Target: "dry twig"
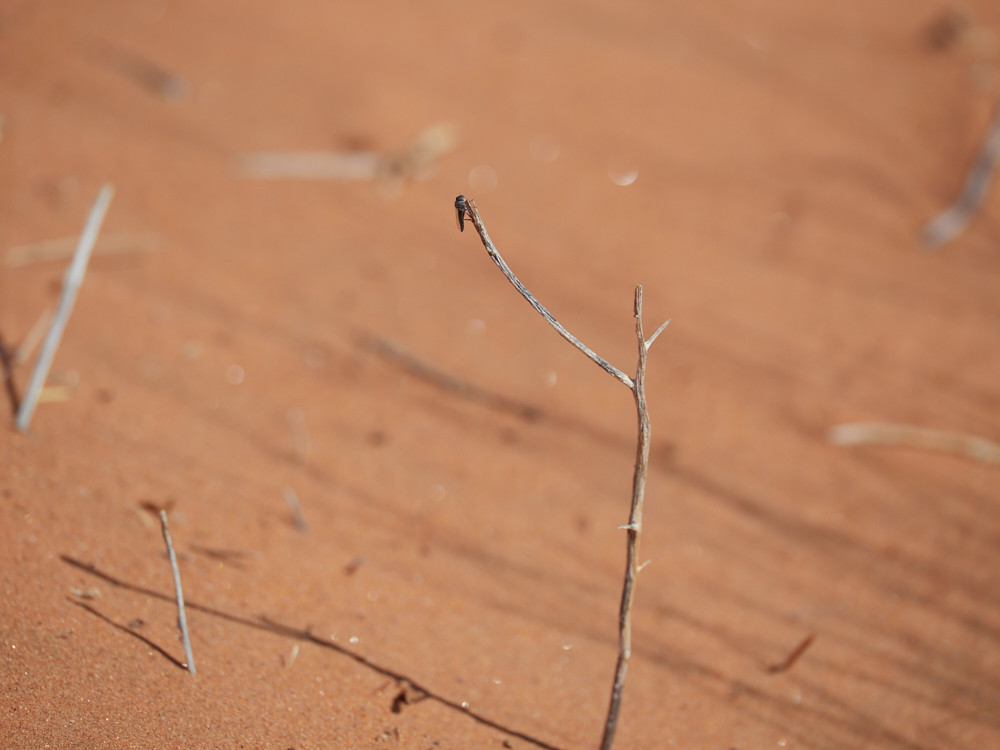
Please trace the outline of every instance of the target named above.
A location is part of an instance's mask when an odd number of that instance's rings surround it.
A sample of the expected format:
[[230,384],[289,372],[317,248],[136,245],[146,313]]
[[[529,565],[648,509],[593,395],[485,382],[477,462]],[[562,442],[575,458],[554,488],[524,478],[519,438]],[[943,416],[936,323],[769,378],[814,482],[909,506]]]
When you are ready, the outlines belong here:
[[829,442],[836,445],[854,445],[877,444],[909,447],[951,453],[994,465],[1000,465],[1000,444],[981,437],[903,424],[876,423],[852,423],[839,425],[830,429],[828,436]]
[[187,668],[192,675],[196,673],[194,660],[188,632],[179,567],[168,528],[167,511],[173,503],[169,502],[166,507],[147,502],[142,505],[146,509],[157,514],[160,520],[162,533],[164,538],[173,575],[175,590],[175,595],[178,608],[178,623],[182,638]]
[[43,345],[17,415],[16,426],[22,433],[27,430],[52,363],[84,276],[89,259],[101,225],[114,192],[113,187],[108,183],[101,189],[89,214],[72,261],[64,277],[62,292],[55,315]]
[[999,111],[986,136],[985,141],[971,168],[961,193],[951,205],[927,224],[922,233],[923,242],[928,249],[935,249],[948,242],[962,232],[982,203],[986,194],[1000,154],[1000,113]]
[[628,523],[620,527],[627,532],[626,567],[619,613],[619,652],[600,750],[610,750],[613,744],[631,652],[631,616],[637,575],[642,566],[638,562],[638,556],[646,478],[648,469],[651,429],[645,394],[645,374],[648,349],[670,321],[664,322],[648,340],[644,336],[642,321],[642,286],[635,288],[634,311],[638,352],[638,361],[634,378],[629,376],[598,355],[562,326],[546,308],[537,301],[506,264],[490,238],[474,202],[459,195],[455,202],[460,231],[466,217],[471,221],[479,235],[490,257],[508,280],[528,302],[559,334],[605,371],[631,390],[635,400],[638,422],[638,436],[631,505]]

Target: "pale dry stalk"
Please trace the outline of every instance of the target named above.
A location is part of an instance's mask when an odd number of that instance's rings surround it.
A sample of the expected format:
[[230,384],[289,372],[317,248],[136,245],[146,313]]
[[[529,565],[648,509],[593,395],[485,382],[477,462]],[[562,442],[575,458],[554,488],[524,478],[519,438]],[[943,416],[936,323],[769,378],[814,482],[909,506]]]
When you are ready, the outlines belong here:
[[73,307],[79,288],[82,283],[88,262],[109,205],[114,193],[113,187],[109,183],[101,189],[90,211],[71,263],[64,277],[62,291],[57,308],[44,342],[16,418],[17,429],[22,432],[27,431]]
[[166,545],[174,581],[176,602],[178,607],[178,624],[181,634],[185,655],[187,669],[192,675],[196,674],[196,670],[188,630],[179,567],[169,531],[166,509],[161,508],[158,512],[162,532]]

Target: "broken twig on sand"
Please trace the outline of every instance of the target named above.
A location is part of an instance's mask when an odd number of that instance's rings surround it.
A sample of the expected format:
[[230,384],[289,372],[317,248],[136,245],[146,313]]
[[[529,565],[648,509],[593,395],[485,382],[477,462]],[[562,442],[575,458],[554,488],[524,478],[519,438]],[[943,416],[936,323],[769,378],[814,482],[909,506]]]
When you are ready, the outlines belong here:
[[99,193],[91,209],[72,261],[64,277],[62,292],[55,315],[43,345],[17,415],[16,426],[22,432],[27,431],[41,391],[48,374],[72,309],[100,228],[115,190],[107,183]]
[[626,567],[619,613],[619,653],[600,750],[608,750],[612,747],[620,710],[623,690],[631,654],[632,609],[637,575],[642,566],[638,562],[638,556],[646,478],[648,469],[651,428],[646,401],[645,388],[646,359],[649,348],[670,321],[663,323],[649,339],[645,339],[642,322],[642,286],[636,286],[634,300],[635,327],[638,344],[638,359],[635,378],[630,377],[591,350],[559,323],[549,311],[532,295],[504,261],[489,236],[474,201],[458,196],[455,202],[460,230],[466,217],[472,222],[490,257],[508,280],[538,313],[563,337],[606,372],[628,387],[633,392],[638,418],[638,433],[636,459],[634,467],[632,499],[628,523],[620,527],[627,532]]
[[160,509],[159,514],[163,535],[167,548],[173,575],[178,611],[178,623],[181,633],[187,667],[192,676],[196,671],[192,649],[189,637],[179,568],[169,532],[166,509]]
[[1000,110],[996,116],[988,131],[983,145],[973,164],[958,198],[945,210],[939,214],[926,225],[922,233],[924,245],[929,249],[936,249],[953,239],[963,231],[981,205],[985,197],[1000,154]]
[[951,453],[994,465],[1000,465],[1000,444],[981,437],[909,425],[872,422],[874,423],[853,423],[838,425],[829,430],[828,439],[831,444],[844,446],[876,444],[907,447]]
[[170,501],[162,506],[152,502],[142,502],[142,507],[149,511],[158,515],[161,525],[162,534],[166,545],[173,576],[178,613],[178,624],[181,634],[185,655],[187,669],[192,675],[196,673],[195,665],[189,637],[179,568],[168,527],[167,512],[174,502]]

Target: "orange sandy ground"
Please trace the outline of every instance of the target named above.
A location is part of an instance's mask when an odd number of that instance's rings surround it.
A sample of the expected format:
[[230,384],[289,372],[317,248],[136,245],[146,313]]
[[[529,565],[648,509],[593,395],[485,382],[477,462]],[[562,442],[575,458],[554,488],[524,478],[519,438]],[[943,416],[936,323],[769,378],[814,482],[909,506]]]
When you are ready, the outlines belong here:
[[[101,183],[117,187],[101,238],[125,240],[127,253],[95,255],[49,381],[57,401],[40,404],[28,435],[0,429],[0,746],[7,748],[572,748],[597,746],[610,687],[635,434],[632,394],[559,339],[499,275],[473,232],[457,233],[451,201],[459,191],[475,197],[496,243],[528,286],[577,335],[627,372],[634,368],[633,287],[644,284],[646,328],[674,319],[649,354],[648,392],[654,432],[631,667],[616,748],[986,748],[1000,746],[1000,469],[959,457],[894,447],[842,448],[826,440],[831,425],[868,419],[1000,437],[1000,190],[958,240],[933,254],[920,247],[920,227],[955,196],[997,107],[1000,8],[985,0],[966,1],[953,35],[934,47],[927,32],[952,6],[931,0],[821,1],[410,3],[132,1],[10,2],[0,5],[0,336],[11,351],[56,298],[66,260],[11,266],[10,248],[76,234]],[[238,174],[241,154],[277,150],[401,152],[421,131],[450,125],[458,140],[414,174],[406,161],[380,180],[247,179]],[[170,501],[198,673],[183,671],[170,572],[157,522],[139,504]],[[297,493],[309,531],[292,525],[285,488]],[[787,671],[769,672],[811,634],[815,639]],[[416,360],[466,385],[463,391],[413,369]],[[27,385],[31,362],[14,368],[15,392]]]

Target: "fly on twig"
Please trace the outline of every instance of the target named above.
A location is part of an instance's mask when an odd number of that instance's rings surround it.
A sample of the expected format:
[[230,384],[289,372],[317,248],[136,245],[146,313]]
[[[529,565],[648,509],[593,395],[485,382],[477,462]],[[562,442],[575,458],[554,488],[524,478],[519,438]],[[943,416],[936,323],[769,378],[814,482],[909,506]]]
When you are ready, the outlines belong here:
[[467,214],[471,220],[472,212],[475,208],[475,204],[472,199],[468,199],[463,195],[458,195],[454,203],[456,211],[457,220],[457,224],[460,231],[464,231],[464,224]]

